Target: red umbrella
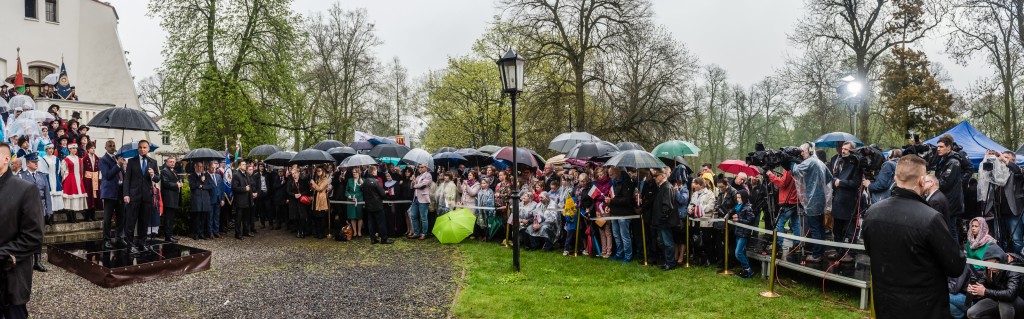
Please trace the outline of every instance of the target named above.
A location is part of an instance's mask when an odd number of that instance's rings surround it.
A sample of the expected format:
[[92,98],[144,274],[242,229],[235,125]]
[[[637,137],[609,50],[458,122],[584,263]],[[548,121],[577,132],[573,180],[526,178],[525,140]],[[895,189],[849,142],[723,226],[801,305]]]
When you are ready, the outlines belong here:
[[716,166],[721,170],[727,173],[736,174],[738,175],[740,172],[744,173],[749,176],[755,176],[760,174],[760,171],[755,167],[747,165],[744,161],[740,160],[726,160]]

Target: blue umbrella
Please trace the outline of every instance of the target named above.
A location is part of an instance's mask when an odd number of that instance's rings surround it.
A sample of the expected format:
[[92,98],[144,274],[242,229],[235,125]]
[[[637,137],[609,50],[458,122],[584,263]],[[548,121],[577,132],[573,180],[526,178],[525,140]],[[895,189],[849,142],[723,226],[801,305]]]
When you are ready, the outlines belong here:
[[[117,154],[118,155],[124,158],[132,158],[138,156],[138,141],[133,142],[122,145]],[[160,146],[158,146],[150,142],[149,153],[154,151]]]
[[851,134],[843,132],[831,132],[833,133],[828,133],[821,136],[814,142],[815,147],[825,147],[834,148],[844,142],[850,141],[855,143],[855,145],[859,147],[864,145],[858,138]]

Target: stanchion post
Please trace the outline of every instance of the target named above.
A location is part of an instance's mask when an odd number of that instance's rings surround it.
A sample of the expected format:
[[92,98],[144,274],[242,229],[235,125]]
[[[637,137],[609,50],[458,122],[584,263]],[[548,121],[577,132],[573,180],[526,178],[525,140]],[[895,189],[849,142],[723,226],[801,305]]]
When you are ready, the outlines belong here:
[[580,223],[580,216],[582,213],[582,211],[577,210],[576,216],[575,231],[574,242],[574,246],[573,257],[577,257],[578,255],[578,248],[579,230],[581,226]]
[[640,216],[642,227],[641,226],[642,234],[643,247],[644,259],[644,266],[648,266],[647,246],[646,245],[647,241],[646,240],[646,227],[644,219],[642,213]]
[[776,230],[773,230],[772,245],[771,255],[769,269],[769,287],[767,291],[761,291],[760,296],[767,298],[776,298],[781,296],[774,291],[774,286],[776,277],[777,247],[777,236],[778,234]]
[[729,270],[729,265],[728,261],[729,257],[729,224],[727,220],[724,220],[724,231],[725,235],[724,240],[724,269],[718,274],[725,275],[733,275],[734,273]]
[[684,268],[690,268],[689,260],[690,262],[690,252],[689,254],[690,246],[690,225],[691,221],[688,215],[684,220],[686,224],[685,235],[686,237],[684,241],[685,249],[685,261]]

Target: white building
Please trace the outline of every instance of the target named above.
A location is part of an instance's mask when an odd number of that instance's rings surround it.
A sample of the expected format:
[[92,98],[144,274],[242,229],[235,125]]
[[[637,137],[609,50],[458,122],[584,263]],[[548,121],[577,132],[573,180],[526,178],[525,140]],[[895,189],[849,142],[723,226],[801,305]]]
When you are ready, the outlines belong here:
[[[83,124],[88,123],[92,116],[107,108],[114,107],[125,107],[141,109],[136,89],[118,33],[118,16],[115,8],[108,3],[92,0],[18,0],[4,2],[5,9],[0,11],[0,30],[16,30],[19,35],[0,41],[0,70],[5,78],[16,73],[16,55],[19,47],[23,71],[26,76],[38,82],[48,74],[59,72],[62,59],[66,67],[70,83],[75,86],[80,101],[49,100],[43,99],[37,100],[38,108],[45,110],[52,104],[60,104],[62,116],[68,120],[75,111],[81,112]],[[147,139],[159,145],[158,153],[180,153],[163,132],[128,132],[124,135],[125,141]],[[108,138],[120,142],[122,132],[95,128],[90,131],[91,136],[101,146]]]

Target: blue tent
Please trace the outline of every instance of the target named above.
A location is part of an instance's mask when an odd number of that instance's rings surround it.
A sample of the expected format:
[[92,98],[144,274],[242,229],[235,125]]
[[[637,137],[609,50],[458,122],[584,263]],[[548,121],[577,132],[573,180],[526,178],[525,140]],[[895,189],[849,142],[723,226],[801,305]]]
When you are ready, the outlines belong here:
[[[1007,148],[1000,145],[978,131],[965,120],[955,126],[941,133],[935,137],[925,141],[927,144],[936,145],[940,136],[947,134],[952,135],[956,144],[962,146],[974,166],[972,170],[977,170],[987,150],[993,150],[1001,152],[1009,150]],[[1024,156],[1017,155],[1017,164],[1024,164]]]

